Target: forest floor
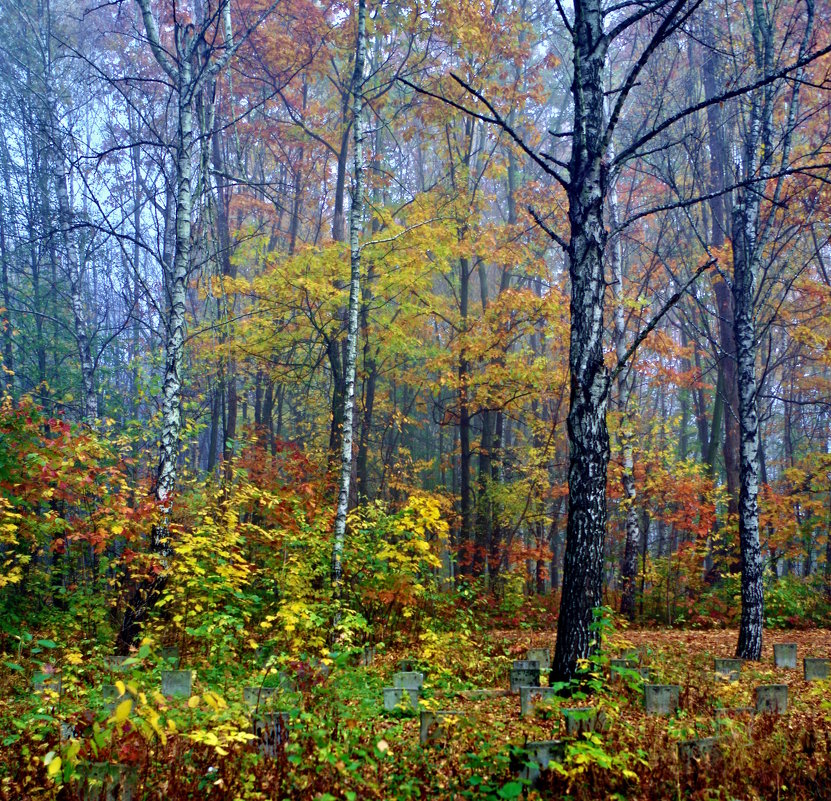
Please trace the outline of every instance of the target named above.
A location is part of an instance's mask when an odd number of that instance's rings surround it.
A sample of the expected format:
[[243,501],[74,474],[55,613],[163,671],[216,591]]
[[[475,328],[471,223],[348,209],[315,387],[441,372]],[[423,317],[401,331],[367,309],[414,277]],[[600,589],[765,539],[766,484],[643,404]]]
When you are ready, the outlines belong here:
[[[652,628],[612,633],[585,683],[569,696],[541,704],[532,717],[521,717],[519,696],[506,693],[511,659],[524,659],[527,647],[554,647],[554,633],[511,629],[436,635],[429,632],[379,652],[370,666],[358,666],[356,658],[337,660],[329,673],[297,662],[287,666],[299,675],[298,693],[287,693],[281,707],[290,711],[287,741],[279,744],[276,759],[261,757],[250,735],[250,711],[241,703],[242,686],[272,683],[267,671],[215,663],[221,656],[187,658],[195,673],[194,694],[188,701],[165,699],[157,692],[160,666],[153,656],[138,661],[123,678],[135,702],[127,717],[102,712],[101,684],[123,680],[102,667],[103,659],[63,667],[65,685],[60,702],[26,692],[20,672],[3,673],[0,725],[7,734],[0,750],[0,797],[6,801],[42,798],[127,801],[127,796],[96,794],[83,784],[84,762],[131,763],[137,774],[131,801],[202,799],[317,799],[509,799],[513,798],[598,799],[831,799],[831,681],[804,681],[802,658],[831,656],[831,630],[766,631],[762,661],[744,664],[738,682],[715,677],[712,658],[734,656],[737,630],[695,631]],[[424,747],[420,742],[420,719],[411,711],[384,712],[383,695],[402,659],[413,659],[424,675],[421,709],[458,711],[444,735]],[[651,669],[651,682],[680,686],[680,711],[667,717],[646,716],[641,679],[633,672],[611,680],[608,661],[634,646],[642,649],[642,666]],[[529,757],[525,743],[554,739],[565,742],[565,758],[543,774],[535,788],[521,779]],[[788,684],[788,711],[785,715],[725,714],[724,708],[753,707],[755,687],[768,684]],[[604,713],[604,730],[566,738],[562,708],[586,705]],[[678,758],[678,742],[716,736],[719,742],[714,755],[686,762]],[[773,644],[797,643],[798,669],[774,668]],[[77,732],[72,740],[55,742],[58,721],[72,721]],[[64,756],[65,784],[48,769],[49,754]],[[486,698],[473,698],[475,689],[493,690]]]

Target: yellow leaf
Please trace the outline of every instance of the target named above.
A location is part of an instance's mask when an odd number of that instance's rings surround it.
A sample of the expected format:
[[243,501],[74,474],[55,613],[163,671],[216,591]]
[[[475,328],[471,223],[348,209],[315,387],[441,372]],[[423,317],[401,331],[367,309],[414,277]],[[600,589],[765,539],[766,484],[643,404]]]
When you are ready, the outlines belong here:
[[119,703],[112,718],[113,722],[117,724],[123,723],[129,716],[133,704],[132,699],[128,699]]
[[50,777],[55,777],[59,772],[61,768],[62,761],[60,757],[56,757],[50,761],[47,767],[47,772]]
[[189,698],[187,703],[188,707],[192,709],[199,705],[200,699],[200,695],[194,695]]
[[116,680],[115,685],[120,696],[121,695],[125,695],[126,689],[124,682],[120,680]]

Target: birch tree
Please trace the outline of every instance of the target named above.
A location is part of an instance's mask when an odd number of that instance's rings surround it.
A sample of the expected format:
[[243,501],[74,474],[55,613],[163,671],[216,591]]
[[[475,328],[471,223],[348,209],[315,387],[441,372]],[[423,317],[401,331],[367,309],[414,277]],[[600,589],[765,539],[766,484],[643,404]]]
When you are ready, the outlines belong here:
[[[181,396],[186,317],[186,284],[192,269],[191,244],[194,180],[193,164],[196,151],[194,104],[198,91],[227,65],[242,41],[254,28],[249,29],[235,43],[231,15],[230,0],[221,0],[214,9],[195,24],[182,15],[174,15],[172,50],[162,45],[158,25],[152,11],[150,0],[135,0],[140,10],[147,42],[155,59],[169,79],[176,100],[177,116],[174,157],[176,202],[174,255],[172,265],[166,265],[167,310],[165,324],[165,363],[162,387],[162,424],[159,460],[156,476],[155,496],[165,509],[175,486],[181,426]],[[274,9],[276,1],[260,14],[255,27]]]
[[[739,532],[741,567],[741,595],[742,607],[737,656],[744,659],[761,659],[764,616],[763,571],[764,567],[760,543],[758,498],[759,486],[759,456],[758,383],[756,371],[757,315],[756,304],[757,286],[763,251],[771,233],[774,216],[773,210],[764,218],[760,213],[764,184],[775,172],[779,174],[771,200],[772,209],[778,206],[790,158],[792,136],[798,120],[799,94],[804,68],[795,70],[780,138],[774,142],[774,122],[777,109],[777,91],[782,82],[770,80],[775,71],[777,46],[771,9],[760,0],[753,0],[751,22],[753,53],[757,82],[763,84],[746,97],[747,114],[743,122],[741,183],[732,212],[734,330],[737,354],[740,440]],[[811,40],[814,17],[814,0],[805,0],[805,24],[795,63],[804,61]]]
[[342,580],[342,559],[352,471],[353,423],[359,313],[361,298],[361,238],[364,209],[364,135],[362,123],[364,70],[366,52],[366,0],[359,0],[358,7],[355,59],[351,85],[353,126],[353,160],[354,176],[350,214],[350,281],[346,346],[344,367],[345,379],[339,489],[334,530],[331,571],[331,579],[336,598],[340,596]]

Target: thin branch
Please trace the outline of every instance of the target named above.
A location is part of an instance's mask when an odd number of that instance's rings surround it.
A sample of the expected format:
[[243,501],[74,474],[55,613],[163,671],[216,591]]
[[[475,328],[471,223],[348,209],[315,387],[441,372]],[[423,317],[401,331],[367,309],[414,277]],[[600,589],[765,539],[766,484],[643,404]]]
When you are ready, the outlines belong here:
[[606,386],[604,394],[608,392],[612,384],[645,339],[656,327],[663,318],[681,298],[702,273],[717,263],[717,259],[710,259],[698,268],[689,280],[677,291],[671,296],[646,326],[638,334],[622,356],[613,370],[607,375]]
[[776,81],[826,55],[831,53],[831,44],[790,65],[755,82],[725,92],[690,106],[665,120],[640,137],[632,144],[617,155],[610,166],[616,166],[636,155],[640,147],[676,123],[713,105],[722,103],[728,100],[745,95]]
[[564,251],[568,251],[568,243],[548,226],[544,222],[537,213],[532,206],[528,205],[527,210],[539,227],[543,229],[546,234],[559,245]]

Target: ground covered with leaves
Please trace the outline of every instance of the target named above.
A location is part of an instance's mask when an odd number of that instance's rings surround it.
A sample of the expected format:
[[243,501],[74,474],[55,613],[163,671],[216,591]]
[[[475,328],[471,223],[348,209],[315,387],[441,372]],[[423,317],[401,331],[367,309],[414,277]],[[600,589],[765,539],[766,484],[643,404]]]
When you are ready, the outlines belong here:
[[[473,628],[446,632],[427,631],[406,642],[378,645],[371,665],[361,665],[362,649],[347,649],[332,659],[277,659],[262,648],[242,654],[181,652],[181,662],[194,671],[193,695],[174,700],[161,694],[162,647],[148,641],[121,669],[108,665],[104,654],[79,654],[44,639],[19,643],[17,654],[6,650],[2,672],[0,794],[3,800],[105,798],[98,781],[102,763],[130,765],[132,799],[335,799],[510,798],[615,799],[831,799],[831,683],[803,681],[802,656],[829,656],[831,630],[768,631],[761,663],[744,665],[738,682],[715,677],[712,658],[733,656],[736,631],[635,630],[606,632],[603,651],[580,682],[564,689],[564,696],[537,706],[534,716],[521,718],[519,697],[506,693],[511,660],[524,658],[527,647],[554,647],[553,636],[541,631]],[[435,742],[421,746],[419,716],[403,708],[384,712],[383,690],[406,657],[424,674],[421,708],[458,712]],[[635,647],[655,683],[680,685],[680,712],[667,718],[645,715],[641,679],[634,669],[612,679],[609,660]],[[263,755],[251,727],[252,708],[243,702],[244,686],[283,687],[262,704],[287,711],[286,728],[273,743],[274,755]],[[532,786],[522,774],[528,760],[526,741],[564,740],[565,754]],[[756,685],[788,684],[790,705],[785,715],[727,711],[753,706]],[[603,712],[603,729],[567,738],[561,708],[587,705]],[[679,760],[677,743],[700,737],[718,737],[717,751],[703,759]],[[799,669],[774,668],[773,643],[798,643]],[[116,698],[104,697],[104,685],[116,685]]]

